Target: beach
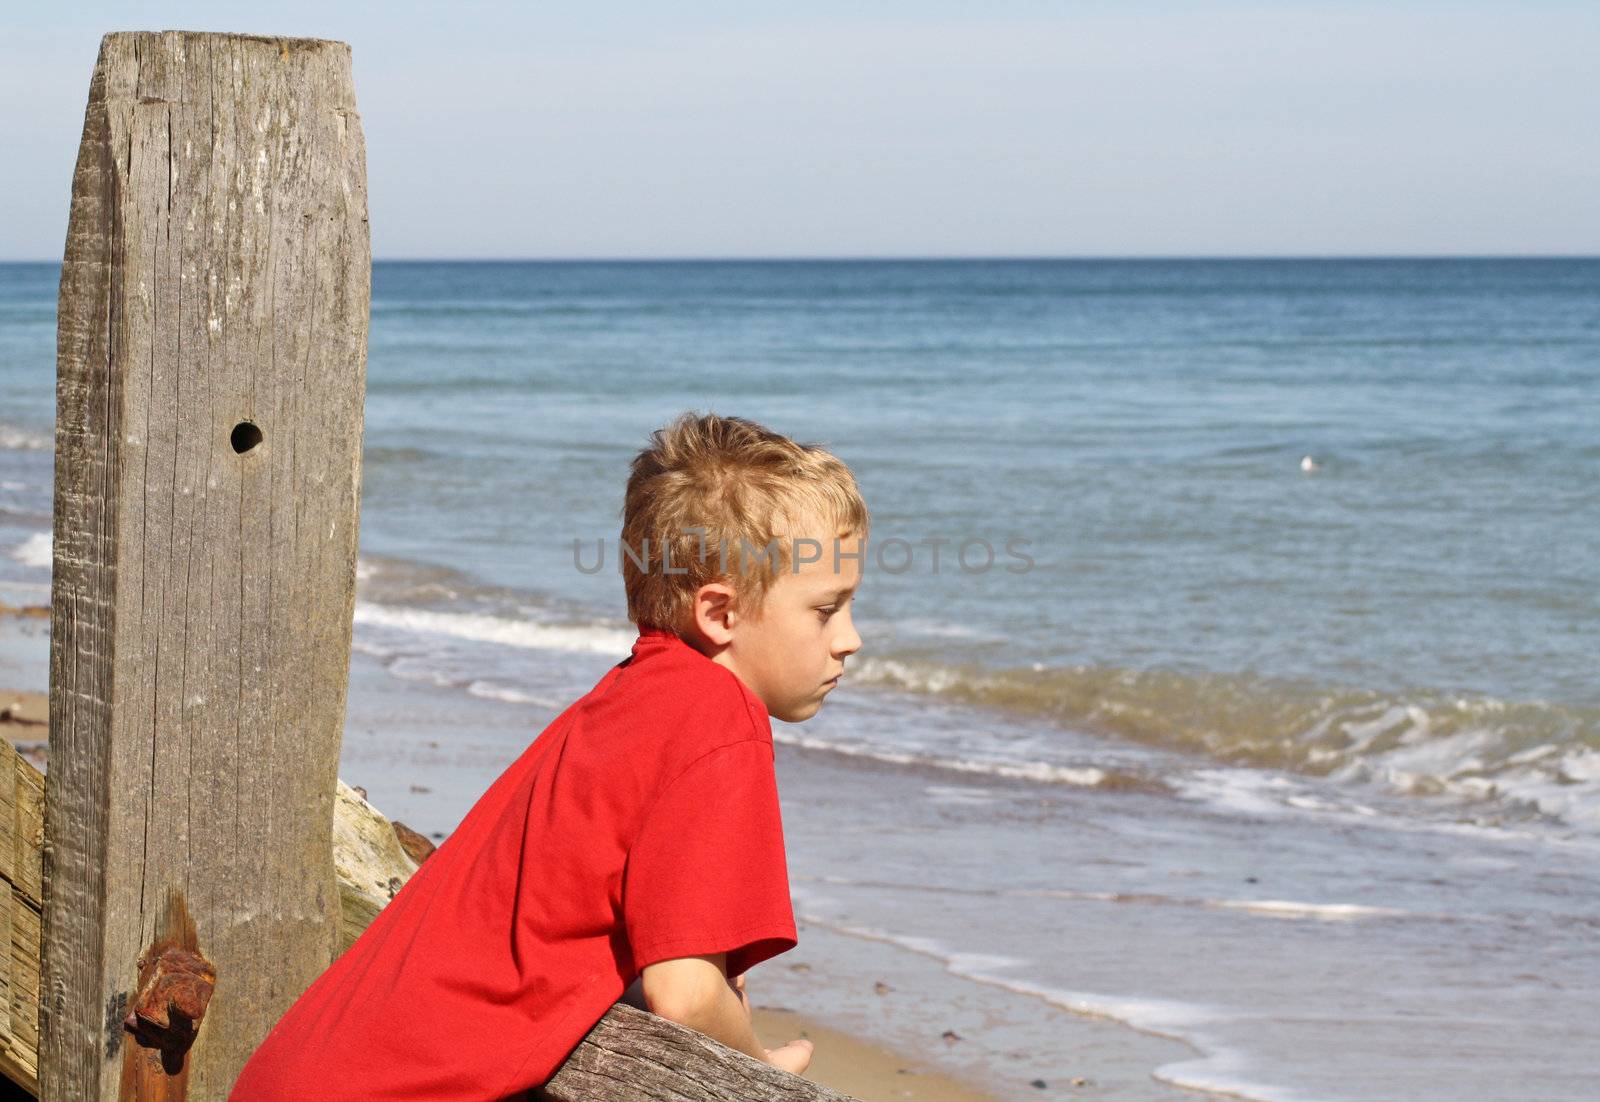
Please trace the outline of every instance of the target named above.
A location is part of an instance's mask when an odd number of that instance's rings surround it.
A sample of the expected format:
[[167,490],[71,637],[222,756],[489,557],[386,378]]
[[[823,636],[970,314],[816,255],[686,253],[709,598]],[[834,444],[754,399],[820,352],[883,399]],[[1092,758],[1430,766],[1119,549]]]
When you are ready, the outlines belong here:
[[[1588,1102],[1600,1011],[1600,855],[1599,532],[1600,260],[1206,260],[375,264],[352,659],[340,774],[390,817],[439,840],[533,737],[628,653],[634,638],[617,573],[617,520],[626,465],[651,431],[688,407],[747,416],[836,451],[855,471],[874,514],[874,548],[853,614],[864,645],[814,720],[772,726],[799,947],[751,971],[751,1001],[871,1048],[897,1089],[987,1090],[996,1099],[1225,1097],[1266,1102],[1435,1102],[1512,1097]],[[0,265],[0,600],[17,607],[49,602],[55,266]],[[0,685],[42,690],[49,674],[46,622],[0,616]]]

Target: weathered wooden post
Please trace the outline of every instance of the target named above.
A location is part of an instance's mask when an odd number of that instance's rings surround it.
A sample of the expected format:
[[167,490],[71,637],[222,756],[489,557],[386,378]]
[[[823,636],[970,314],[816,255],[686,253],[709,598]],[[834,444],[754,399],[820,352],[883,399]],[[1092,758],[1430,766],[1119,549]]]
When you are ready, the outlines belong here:
[[270,1025],[334,956],[340,910],[329,841],[346,692],[354,590],[370,272],[363,143],[345,44],[315,40],[168,32],[107,35],[93,73],[73,191],[59,307],[50,756],[47,784],[40,1085],[43,1099],[220,1098]]

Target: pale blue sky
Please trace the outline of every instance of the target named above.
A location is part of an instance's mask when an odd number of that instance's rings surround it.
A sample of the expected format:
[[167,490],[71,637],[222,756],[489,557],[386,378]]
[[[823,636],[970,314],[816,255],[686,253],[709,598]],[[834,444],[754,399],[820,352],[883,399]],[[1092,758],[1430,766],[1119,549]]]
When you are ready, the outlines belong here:
[[0,259],[59,259],[86,89],[102,33],[174,28],[327,37],[350,42],[367,143],[373,250],[378,257],[679,257],[730,256],[1600,254],[1600,4],[1543,2],[1367,3],[942,2],[540,3],[107,3],[9,4],[0,32]]

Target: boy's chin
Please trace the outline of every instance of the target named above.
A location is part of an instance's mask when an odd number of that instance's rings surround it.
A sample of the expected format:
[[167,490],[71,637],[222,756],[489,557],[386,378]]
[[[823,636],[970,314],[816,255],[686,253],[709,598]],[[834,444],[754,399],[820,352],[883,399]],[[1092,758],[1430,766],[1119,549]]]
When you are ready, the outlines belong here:
[[769,713],[772,717],[788,723],[799,723],[814,717],[820,710],[823,703],[821,699],[791,706],[774,711],[769,708]]

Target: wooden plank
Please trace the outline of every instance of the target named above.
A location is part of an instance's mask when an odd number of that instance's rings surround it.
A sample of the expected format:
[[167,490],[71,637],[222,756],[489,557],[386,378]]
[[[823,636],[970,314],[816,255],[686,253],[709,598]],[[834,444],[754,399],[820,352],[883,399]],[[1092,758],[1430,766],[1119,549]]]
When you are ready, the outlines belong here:
[[13,982],[10,994],[10,1041],[7,1051],[21,1067],[36,1074],[39,1033],[39,1001],[41,923],[39,911],[14,896],[12,941],[8,947],[12,968]]
[[[13,914],[15,908],[22,904],[14,898],[14,891],[9,884],[0,884],[0,1058],[11,1052],[17,1043],[12,1023],[12,1005],[18,973],[22,971],[13,961],[14,954],[28,951],[27,947],[20,945]],[[34,950],[31,956],[36,965],[40,955]],[[36,1051],[29,1057],[36,1060]],[[35,989],[34,1000],[36,1005],[37,993]]]
[[0,786],[11,789],[9,835],[13,844],[12,883],[8,886],[0,948],[5,964],[5,1062],[13,1074],[37,1081],[41,947],[42,853],[44,837],[44,777],[29,761],[13,753],[7,774],[12,784]]
[[37,911],[42,905],[42,867],[39,861],[31,860],[31,854],[40,852],[44,838],[44,809],[45,787],[43,775],[27,761],[16,755],[10,774],[13,781],[13,817],[12,835],[19,854],[25,852],[30,855],[28,859],[14,861],[12,882],[18,895]]
[[74,184],[58,314],[56,481],[50,672],[49,885],[45,914],[42,1097],[78,1101],[116,1097],[126,1035],[121,1025],[169,898],[187,903],[201,952],[217,970],[216,992],[186,1062],[192,1097],[221,1097],[266,1030],[333,957],[340,908],[331,861],[332,804],[344,709],[354,591],[370,263],[363,144],[345,44],[315,40],[169,32],[107,35],[94,68]]
[[[0,1062],[8,1056],[13,1035],[10,1022],[13,976],[14,969],[8,948],[13,944],[14,881],[18,847],[16,843],[16,789],[22,782],[17,775],[25,764],[8,740],[0,737]],[[26,847],[21,847],[24,860],[31,860]]]
[[15,837],[15,794],[20,756],[8,739],[0,737],[0,878],[9,883],[15,883],[15,866],[18,848]]

